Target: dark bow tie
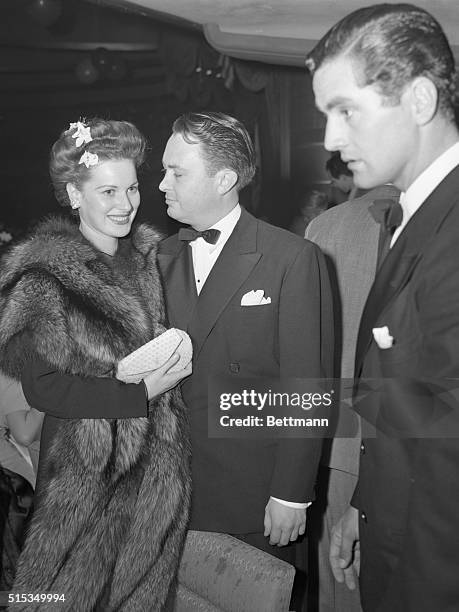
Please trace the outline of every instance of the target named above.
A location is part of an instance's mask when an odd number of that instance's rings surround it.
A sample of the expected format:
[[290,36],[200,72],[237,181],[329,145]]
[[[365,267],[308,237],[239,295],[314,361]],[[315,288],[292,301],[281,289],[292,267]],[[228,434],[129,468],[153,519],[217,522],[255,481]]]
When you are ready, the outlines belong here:
[[403,211],[400,203],[392,199],[377,199],[369,208],[369,210],[376,222],[380,223],[390,234],[394,233],[397,227],[402,223],[403,215]]
[[184,241],[192,241],[200,237],[201,237],[207,242],[211,244],[216,244],[218,240],[221,233],[220,230],[214,229],[209,229],[202,231],[198,231],[192,228],[180,228],[178,235],[178,239]]

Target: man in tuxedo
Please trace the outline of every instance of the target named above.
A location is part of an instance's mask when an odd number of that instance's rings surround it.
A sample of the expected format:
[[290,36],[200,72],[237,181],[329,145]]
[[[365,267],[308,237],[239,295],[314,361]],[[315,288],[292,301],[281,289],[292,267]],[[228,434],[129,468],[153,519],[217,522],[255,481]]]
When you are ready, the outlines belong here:
[[[322,439],[221,439],[209,437],[208,412],[219,408],[208,401],[208,384],[218,376],[228,376],[234,381],[254,377],[284,377],[319,378],[331,373],[332,334],[331,299],[325,262],[320,250],[310,242],[255,218],[239,205],[239,191],[250,182],[255,172],[255,153],[248,132],[238,120],[220,113],[189,113],[177,118],[163,155],[164,177],[158,188],[164,192],[168,215],[189,226],[161,243],[158,259],[163,278],[170,325],[189,331],[193,344],[193,374],[182,386],[183,397],[189,409],[191,426],[193,491],[191,528],[235,534],[252,544],[293,563],[292,545],[305,531],[306,507],[314,498],[314,487]],[[244,305],[253,290],[263,295],[258,305]]]
[[[383,185],[368,192],[356,199],[350,200],[326,211],[311,221],[304,236],[319,246],[327,258],[335,306],[336,338],[339,375],[343,380],[342,400],[349,396],[349,383],[354,374],[355,349],[361,316],[366,299],[376,274],[379,244],[382,233],[377,208],[389,206],[398,201],[400,193],[393,185]],[[353,421],[337,423],[335,431],[337,436],[324,442],[318,481],[318,500],[309,511],[310,541],[310,571],[317,571],[317,581],[311,581],[310,598],[311,607],[321,612],[357,612],[361,609],[358,590],[350,591],[335,581],[329,563],[329,549],[332,528],[348,507],[357,482],[360,447],[360,425],[358,416],[354,415]],[[347,411],[345,417],[350,418]]]
[[391,248],[378,271],[363,312],[356,351],[355,375],[359,378],[355,403],[361,415],[377,428],[374,436],[363,440],[358,484],[350,507],[334,529],[329,558],[337,580],[355,588],[355,573],[361,557],[360,589],[363,609],[373,612],[423,612],[455,610],[459,599],[458,565],[459,489],[456,476],[459,468],[458,405],[453,392],[446,392],[447,379],[459,377],[459,267],[456,260],[459,235],[459,135],[454,120],[454,58],[441,27],[428,12],[408,4],[383,4],[357,10],[334,26],[310,53],[306,63],[312,74],[317,107],[326,114],[325,148],[339,152],[354,174],[356,185],[367,189],[390,181],[401,190],[402,221],[391,237]]

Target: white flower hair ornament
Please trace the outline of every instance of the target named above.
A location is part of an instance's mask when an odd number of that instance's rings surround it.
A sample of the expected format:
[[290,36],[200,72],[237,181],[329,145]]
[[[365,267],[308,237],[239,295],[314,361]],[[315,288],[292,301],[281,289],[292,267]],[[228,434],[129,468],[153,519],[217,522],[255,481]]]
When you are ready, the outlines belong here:
[[72,134],[72,138],[76,139],[76,147],[79,147],[92,141],[93,139],[90,133],[90,127],[85,125],[83,122],[77,121],[79,122],[71,123],[70,124],[69,130],[74,130],[76,131]]
[[79,161],[79,164],[83,164],[87,167],[85,168],[90,168],[90,167],[98,164],[99,163],[99,159],[97,154],[94,154],[87,151],[85,151],[81,157]]

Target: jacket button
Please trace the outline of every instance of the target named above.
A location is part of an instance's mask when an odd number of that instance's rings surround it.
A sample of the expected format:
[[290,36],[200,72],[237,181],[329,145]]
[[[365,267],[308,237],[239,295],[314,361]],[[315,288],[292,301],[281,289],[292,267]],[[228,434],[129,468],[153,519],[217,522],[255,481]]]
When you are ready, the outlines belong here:
[[240,364],[235,362],[229,364],[229,368],[230,372],[234,373],[238,373],[240,370]]
[[367,517],[366,513],[362,511],[360,515],[361,520],[366,523],[367,523]]
[[365,454],[365,444],[362,442],[360,446],[360,450],[361,454]]

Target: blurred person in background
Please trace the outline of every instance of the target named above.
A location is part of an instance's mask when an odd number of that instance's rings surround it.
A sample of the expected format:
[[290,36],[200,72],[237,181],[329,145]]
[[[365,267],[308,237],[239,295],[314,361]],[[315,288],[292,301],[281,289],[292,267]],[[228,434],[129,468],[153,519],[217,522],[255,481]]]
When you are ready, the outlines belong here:
[[29,407],[24,397],[20,383],[0,373],[0,590],[10,590],[13,585],[18,558],[23,546],[25,535],[32,511],[39,447],[39,440],[44,414]]
[[352,171],[348,168],[347,164],[342,161],[339,151],[336,151],[331,154],[325,165],[327,173],[330,179],[331,189],[329,208],[346,201],[355,199],[357,196],[357,188],[354,184],[353,175]]
[[304,238],[306,229],[311,220],[326,210],[328,205],[328,198],[326,194],[317,190],[312,190],[301,199],[298,214],[294,217],[290,226],[290,231]]

